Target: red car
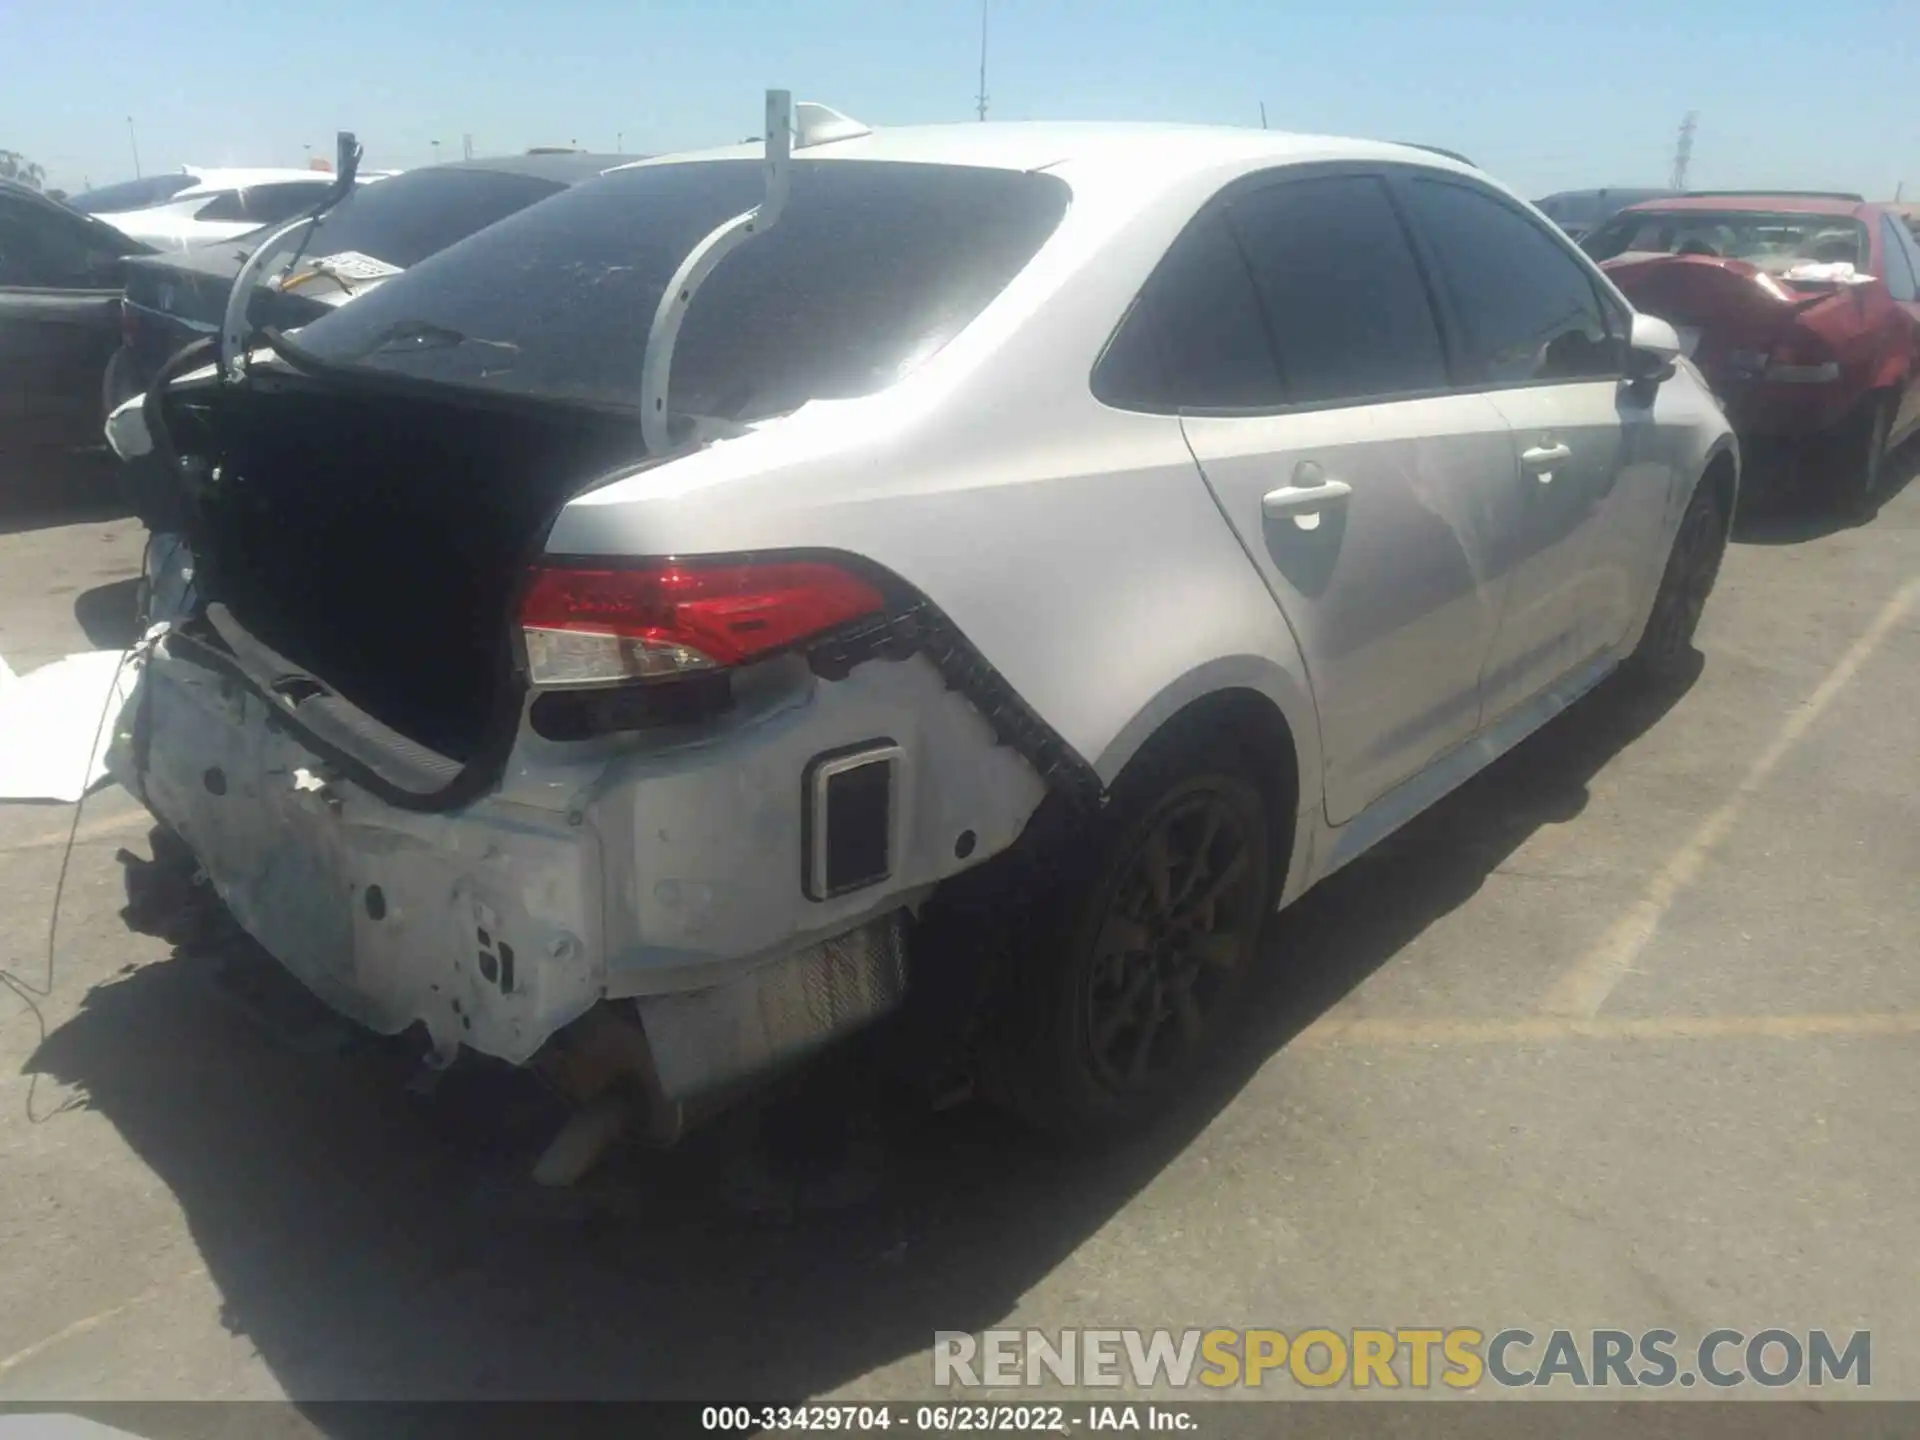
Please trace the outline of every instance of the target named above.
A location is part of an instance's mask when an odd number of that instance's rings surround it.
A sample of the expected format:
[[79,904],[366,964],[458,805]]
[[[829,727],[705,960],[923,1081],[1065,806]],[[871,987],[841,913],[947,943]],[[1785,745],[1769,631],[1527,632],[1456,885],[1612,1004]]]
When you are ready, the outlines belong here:
[[1920,246],[1894,209],[1838,193],[1691,193],[1627,207],[1591,232],[1581,242],[1637,308],[1674,323],[1688,353],[1720,399],[1752,459],[1784,458],[1788,465],[1758,468],[1822,486],[1836,505],[1869,510],[1879,489],[1885,455],[1920,427]]

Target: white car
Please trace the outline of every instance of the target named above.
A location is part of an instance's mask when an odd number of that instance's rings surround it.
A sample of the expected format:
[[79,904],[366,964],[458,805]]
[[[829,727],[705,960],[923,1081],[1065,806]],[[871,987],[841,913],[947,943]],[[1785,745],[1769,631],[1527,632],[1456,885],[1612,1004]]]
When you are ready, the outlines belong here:
[[101,219],[131,237],[165,250],[233,238],[292,219],[322,201],[335,181],[332,174],[305,169],[256,169],[187,167],[177,174],[151,177],[85,193],[72,202],[74,207]]
[[465,1048],[573,1077],[582,1095],[628,1080],[670,1132],[687,1106],[888,1014],[1040,1123],[1095,1133],[1142,1123],[1207,1055],[1268,915],[1373,846],[1623,666],[1655,680],[1684,669],[1735,509],[1739,457],[1728,425],[1666,323],[1638,315],[1556,226],[1475,167],[1417,147],[1236,129],[993,123],[876,131],[806,108],[791,161],[746,146],[622,167],[508,218],[292,335],[260,337],[249,363],[179,377],[147,412],[192,501],[194,551],[157,541],[155,641],[114,766],[186,844],[241,923],[320,997],[378,1032],[420,1026],[443,1061]]

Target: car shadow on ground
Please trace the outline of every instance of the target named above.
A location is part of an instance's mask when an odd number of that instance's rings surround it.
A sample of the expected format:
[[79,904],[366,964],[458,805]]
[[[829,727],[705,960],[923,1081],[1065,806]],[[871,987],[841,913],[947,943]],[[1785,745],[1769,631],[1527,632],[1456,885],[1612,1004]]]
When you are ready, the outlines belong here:
[[103,449],[51,460],[20,460],[0,455],[0,535],[123,518],[130,513],[117,485],[118,460]]
[[1790,545],[1808,542],[1869,524],[1920,475],[1920,436],[1916,436],[1886,458],[1879,488],[1872,510],[1864,515],[1849,513],[1828,502],[1818,486],[1810,487],[1804,494],[1770,498],[1770,503],[1750,505],[1743,500],[1731,534],[1735,543],[1759,545]]
[[540,1105],[519,1080],[476,1069],[425,1098],[410,1097],[398,1049],[309,1025],[277,1026],[280,1039],[227,1003],[237,987],[214,979],[253,966],[217,904],[168,891],[166,864],[127,857],[129,926],[167,938],[174,955],[103,982],[39,1047],[26,1067],[76,1089],[174,1194],[223,1302],[222,1315],[322,1429],[341,1436],[379,1433],[380,1414],[318,1403],[343,1399],[674,1398],[793,1399],[821,1394],[902,1359],[920,1392],[933,1332],[993,1326],[1184,1149],[1280,1047],[1431,924],[1466,900],[1533,832],[1581,813],[1592,775],[1663,716],[1684,689],[1649,697],[1611,683],[1277,919],[1241,1025],[1206,1082],[1154,1134],[1120,1148],[1088,1153],[1035,1137],[981,1104],[929,1113],[848,1050],[774,1099],[791,1116],[861,1099],[882,1159],[879,1187],[853,1206],[751,1214],[732,1202],[750,1121],[717,1122],[671,1151],[620,1154],[579,1193],[534,1192],[518,1179]]
[[132,645],[137,637],[137,613],[141,580],[137,576],[114,581],[83,591],[74,599],[73,610],[77,622],[90,643],[98,649],[122,650]]

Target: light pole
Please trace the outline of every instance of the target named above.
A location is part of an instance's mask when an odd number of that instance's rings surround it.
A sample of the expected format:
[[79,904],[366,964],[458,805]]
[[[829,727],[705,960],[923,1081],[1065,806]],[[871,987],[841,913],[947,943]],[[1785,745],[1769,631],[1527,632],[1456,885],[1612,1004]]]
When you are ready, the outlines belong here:
[[433,164],[437,166],[440,162],[440,141],[436,139],[430,142],[432,148],[433,160]]
[[136,173],[136,179],[142,178],[142,174],[137,145],[137,137],[134,119],[129,115],[126,122],[128,127],[133,160]]
[[981,32],[979,78],[979,91],[977,97],[977,110],[978,120],[982,122],[986,120],[988,104],[987,85],[988,0],[982,0],[981,9]]

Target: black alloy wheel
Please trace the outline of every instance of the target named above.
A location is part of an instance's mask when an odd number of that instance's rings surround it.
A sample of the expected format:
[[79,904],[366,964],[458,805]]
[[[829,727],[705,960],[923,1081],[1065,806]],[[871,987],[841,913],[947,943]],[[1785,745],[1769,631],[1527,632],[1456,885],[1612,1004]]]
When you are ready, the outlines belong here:
[[1719,573],[1728,541],[1728,525],[1715,486],[1704,478],[1697,486],[1681,522],[1644,632],[1628,666],[1649,681],[1668,682],[1685,674],[1691,661],[1694,637]]
[[1164,745],[1132,766],[1067,867],[1005,1001],[1002,1041],[982,1088],[1039,1128],[1073,1139],[1104,1139],[1147,1126],[1219,1052],[1237,991],[1255,962],[1259,939],[1275,900],[1273,808],[1256,768],[1217,735],[1211,743]]
[[1089,1066],[1102,1085],[1116,1093],[1149,1089],[1189,1051],[1205,1045],[1216,1007],[1244,965],[1262,919],[1265,885],[1254,869],[1264,848],[1249,831],[1249,810],[1232,791],[1203,787],[1175,795],[1157,814],[1124,861],[1096,930],[1085,992],[1084,1032]]

